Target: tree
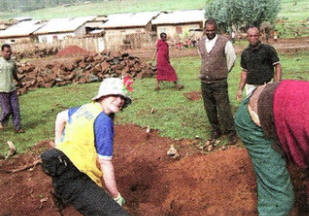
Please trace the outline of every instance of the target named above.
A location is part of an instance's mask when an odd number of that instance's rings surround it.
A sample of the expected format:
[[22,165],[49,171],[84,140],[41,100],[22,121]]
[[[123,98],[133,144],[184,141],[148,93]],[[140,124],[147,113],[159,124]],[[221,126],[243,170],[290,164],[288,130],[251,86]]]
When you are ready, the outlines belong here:
[[219,28],[224,31],[231,31],[233,26],[235,26],[237,30],[241,27],[246,27],[252,25],[259,27],[263,22],[267,21],[273,23],[275,20],[280,9],[280,0],[210,0],[206,6],[205,10],[205,14],[206,18],[210,17],[214,18],[217,22]]

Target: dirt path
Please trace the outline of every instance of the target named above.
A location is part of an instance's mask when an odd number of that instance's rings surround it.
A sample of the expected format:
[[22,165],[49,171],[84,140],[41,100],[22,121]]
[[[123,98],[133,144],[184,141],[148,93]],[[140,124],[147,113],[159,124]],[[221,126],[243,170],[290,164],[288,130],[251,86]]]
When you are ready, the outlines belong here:
[[[309,36],[304,38],[286,39],[281,39],[276,42],[272,41],[269,41],[269,44],[273,45],[279,53],[289,53],[291,54],[306,50],[309,50]],[[41,68],[44,68],[48,64],[64,64],[69,62],[73,62],[79,57],[62,57],[48,56],[50,57],[34,59],[28,60],[32,63],[36,65]],[[121,52],[114,52],[117,53],[121,53],[128,52],[130,55],[138,57],[145,61],[151,61],[154,54],[154,47],[150,47],[146,49],[125,50]],[[177,57],[198,56],[197,48],[189,48],[177,49],[174,47],[170,47],[170,58]],[[248,44],[241,45],[237,42],[233,45],[235,46],[235,50],[238,56],[245,48]]]
[[[309,37],[305,37],[303,38],[281,39],[280,39],[276,42],[272,40],[269,41],[269,45],[270,44],[275,47],[276,50],[280,53],[294,53],[306,50],[309,50]],[[170,48],[170,57],[177,57],[194,56],[198,56],[198,53],[196,48],[184,48],[182,49]],[[145,60],[151,60],[153,56],[154,48],[153,46],[153,48],[140,50],[128,50],[129,53],[135,56],[138,56]],[[243,45],[240,45],[237,41],[234,45],[236,53],[239,55],[246,48],[247,44]]]
[[[246,149],[235,146],[224,150],[218,150],[208,154],[202,153],[194,146],[195,140],[184,140],[176,141],[166,138],[159,137],[155,131],[147,135],[144,129],[131,125],[118,126],[116,128],[114,161],[119,189],[127,201],[126,207],[131,215],[146,216],[225,216],[229,215],[238,216],[256,216],[256,190],[254,173]],[[41,172],[41,167],[37,165],[34,169],[12,174],[0,172],[0,215],[18,216],[22,215],[37,216],[42,215],[55,216],[59,215],[54,206],[50,195],[51,187],[51,179]],[[19,155],[7,161],[0,161],[0,170],[6,170],[22,166],[33,162],[42,150],[48,148],[48,141],[43,141],[30,150],[27,154]],[[303,211],[304,202],[303,197],[305,178],[293,167],[292,171],[297,199],[293,215],[308,215]],[[175,145],[181,155],[180,159],[176,160],[169,158],[166,153],[171,144]],[[81,215],[71,207],[67,207],[64,211],[64,216],[76,216]]]

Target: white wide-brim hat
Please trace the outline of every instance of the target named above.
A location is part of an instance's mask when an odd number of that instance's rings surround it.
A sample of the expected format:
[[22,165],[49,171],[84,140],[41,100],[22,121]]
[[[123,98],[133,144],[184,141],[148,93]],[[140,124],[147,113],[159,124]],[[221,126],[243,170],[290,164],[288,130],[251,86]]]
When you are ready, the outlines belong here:
[[101,82],[98,93],[95,97],[92,98],[92,100],[96,100],[102,97],[112,95],[117,95],[122,96],[125,100],[123,107],[124,108],[130,104],[131,104],[132,100],[131,99],[127,94],[127,90],[123,83],[123,80],[119,78],[106,78]]

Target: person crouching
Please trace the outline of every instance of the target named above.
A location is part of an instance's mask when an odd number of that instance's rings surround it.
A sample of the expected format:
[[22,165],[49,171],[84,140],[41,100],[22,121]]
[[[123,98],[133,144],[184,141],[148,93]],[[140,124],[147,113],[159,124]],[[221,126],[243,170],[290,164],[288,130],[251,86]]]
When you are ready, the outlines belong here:
[[[55,198],[66,204],[72,204],[81,214],[89,216],[93,215],[124,216],[129,214],[121,207],[125,202],[117,187],[112,160],[113,150],[113,138],[114,134],[113,121],[114,114],[120,111],[126,107],[131,103],[131,99],[127,96],[126,89],[121,79],[117,78],[106,78],[101,84],[97,95],[93,98],[91,102],[78,107],[68,109],[57,114],[55,125],[55,144],[54,148],[45,152],[41,155],[43,171],[47,174],[52,177]],[[102,187],[102,182],[104,182],[109,195]]]

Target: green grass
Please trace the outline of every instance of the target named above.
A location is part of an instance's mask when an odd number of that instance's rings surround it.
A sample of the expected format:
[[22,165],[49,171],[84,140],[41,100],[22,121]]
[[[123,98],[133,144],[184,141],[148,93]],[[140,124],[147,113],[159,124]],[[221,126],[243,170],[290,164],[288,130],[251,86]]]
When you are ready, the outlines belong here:
[[276,27],[279,31],[280,37],[297,37],[301,36],[302,37],[309,36],[309,25],[307,20],[309,19],[309,13],[308,15],[309,7],[309,0],[299,0],[297,1],[297,5],[294,5],[294,1],[288,0],[282,0],[281,3],[281,10],[278,16],[278,21],[277,19]]
[[[127,0],[123,1],[117,0],[112,1],[103,1],[96,3],[74,5],[70,7],[66,7],[60,6],[42,9],[26,12],[14,11],[16,12],[0,12],[0,19],[6,19],[21,16],[30,16],[36,19],[46,19],[66,17],[84,16],[105,15],[119,13],[132,12],[155,11],[184,10],[205,8],[207,0],[177,0],[179,1],[171,0]],[[292,37],[302,37],[309,36],[309,30],[307,20],[309,17],[308,13],[309,9],[309,0],[298,0],[296,5],[294,5],[294,0],[281,0],[281,11],[279,12],[278,19],[276,23],[276,28],[279,32],[279,36],[283,38]]]
[[97,3],[83,4],[78,5],[69,7],[57,6],[59,7],[48,8],[32,11],[20,13],[0,13],[0,18],[9,18],[17,16],[29,16],[33,17],[37,19],[48,19],[62,17],[87,16],[92,15],[105,15],[117,13],[133,12],[154,11],[172,10],[195,9],[200,9],[204,8],[206,4],[206,0],[177,0],[179,1],[171,0],[127,0],[123,1],[117,0],[112,1],[102,1]]
[[309,8],[309,0],[298,0],[296,5],[294,5],[294,1],[290,0],[281,0],[281,11],[278,16],[278,18],[282,18],[284,19],[288,18],[288,20],[292,22],[296,22],[301,20],[305,21],[309,16],[308,12]]
[[[188,138],[193,138],[197,135],[204,139],[208,138],[210,127],[203,106],[202,100],[194,101],[187,100],[183,95],[184,92],[200,91],[200,82],[198,78],[199,73],[200,59],[197,57],[172,58],[172,63],[179,75],[180,83],[185,85],[185,89],[178,91],[171,87],[174,85],[166,83],[161,86],[162,90],[158,92],[153,91],[156,82],[154,78],[149,78],[135,81],[134,86],[135,91],[132,94],[134,100],[132,105],[122,112],[117,115],[116,122],[121,124],[132,123],[144,127],[149,125],[153,129],[159,130],[160,135],[170,137],[175,139]],[[40,140],[53,139],[54,129],[54,122],[57,112],[69,107],[76,106],[88,102],[96,93],[100,83],[90,83],[92,84],[73,85],[48,89],[39,89],[32,91],[20,97],[20,102],[23,128],[26,130],[26,134],[15,134],[13,131],[11,120],[7,129],[0,133],[0,141],[1,145],[0,150],[2,153],[7,150],[6,141],[10,140],[14,142],[19,152],[23,152]],[[309,52],[304,52],[291,55],[280,55],[283,71],[283,79],[298,79],[309,80]],[[239,57],[235,66],[229,77],[229,92],[233,112],[235,112],[239,104],[235,98],[240,74]],[[153,107],[155,112],[151,113]]]

